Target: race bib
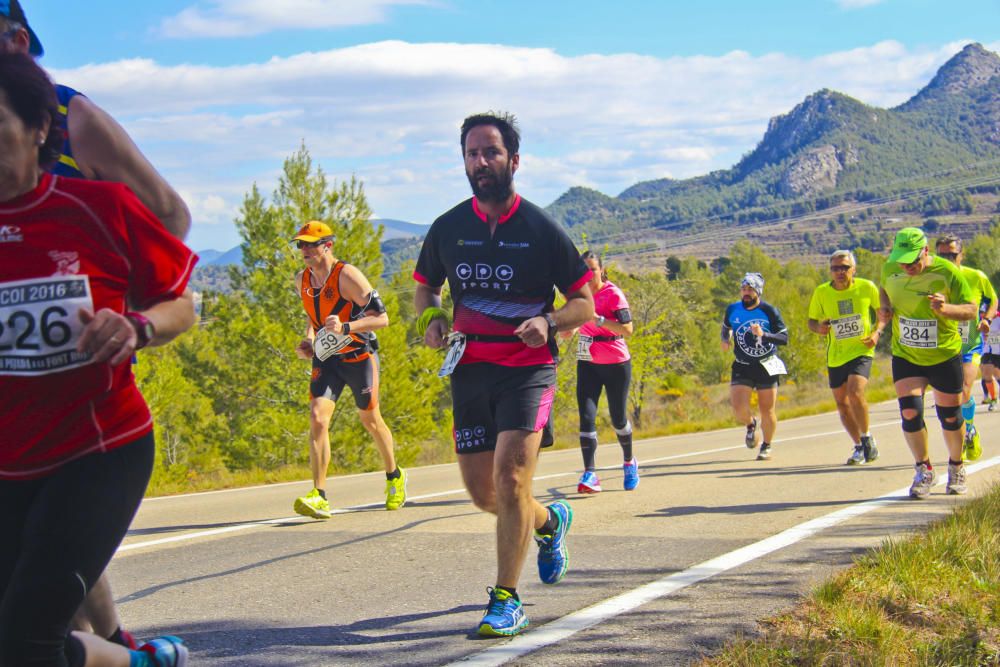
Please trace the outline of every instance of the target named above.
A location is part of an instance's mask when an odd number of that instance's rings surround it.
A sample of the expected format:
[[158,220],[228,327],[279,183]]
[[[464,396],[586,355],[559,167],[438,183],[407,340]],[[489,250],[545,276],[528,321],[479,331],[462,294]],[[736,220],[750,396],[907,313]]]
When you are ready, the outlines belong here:
[[315,356],[321,361],[324,361],[330,357],[342,351],[353,342],[353,338],[349,335],[338,334],[323,328],[318,331],[313,344]]
[[459,332],[453,332],[448,335],[448,350],[443,364],[438,374],[441,378],[451,375],[454,370],[457,366],[463,355],[466,347],[466,339],[465,335]]
[[787,374],[787,370],[782,360],[775,355],[760,361],[763,368],[772,376]]
[[978,322],[970,321],[959,321],[957,323],[959,336],[963,343],[967,343],[971,341],[970,336],[974,325],[978,326]]
[[88,277],[72,275],[32,279],[0,283],[0,375],[35,376],[59,372],[85,365],[90,362],[90,355],[76,352],[75,348],[84,327],[77,314],[80,309],[94,310]]
[[841,340],[861,337],[863,333],[863,326],[860,313],[850,316],[831,320],[830,323],[835,340]]
[[913,348],[933,348],[937,346],[938,336],[938,323],[937,319],[925,320],[920,320],[901,317],[899,319],[900,342],[903,346]]
[[991,346],[996,345],[1000,345],[1000,332],[990,332],[987,339],[987,343],[991,345]]
[[593,342],[593,338],[589,336],[579,335],[577,344],[576,355],[577,360],[584,361],[592,361],[592,357],[590,351],[590,347]]

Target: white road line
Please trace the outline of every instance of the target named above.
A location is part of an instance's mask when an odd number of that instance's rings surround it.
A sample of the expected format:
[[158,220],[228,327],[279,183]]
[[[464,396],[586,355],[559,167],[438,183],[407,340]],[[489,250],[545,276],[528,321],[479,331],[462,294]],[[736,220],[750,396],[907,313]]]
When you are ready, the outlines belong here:
[[[450,664],[483,667],[500,665],[561,641],[579,632],[626,613],[656,599],[670,595],[685,588],[810,537],[821,531],[908,497],[908,487],[903,487],[880,497],[841,509],[798,525],[767,538],[673,574],[558,619],[525,634]],[[969,474],[1000,464],[1000,456],[966,467]],[[943,475],[934,486],[946,484]]]
[[[284,524],[299,521],[313,523],[304,517],[297,515],[283,518],[234,524],[234,525],[139,542],[133,542],[122,545],[117,549],[116,554],[139,549],[178,543],[201,538],[237,532],[253,528]],[[695,451],[644,460],[643,464],[648,464],[681,459],[733,450],[743,450],[746,446],[738,445],[706,450]],[[343,514],[354,513],[383,506],[382,501],[331,510],[331,514]],[[409,500],[416,501],[453,495],[466,494],[466,490],[462,488],[411,497]],[[775,444],[797,440],[841,434],[843,430],[837,430],[775,440]],[[575,470],[534,477],[535,482],[565,477],[574,477],[579,473]],[[871,425],[871,429],[899,423],[897,421],[883,422]],[[601,470],[615,469],[619,466],[604,466]],[[456,465],[452,463],[444,465]]]

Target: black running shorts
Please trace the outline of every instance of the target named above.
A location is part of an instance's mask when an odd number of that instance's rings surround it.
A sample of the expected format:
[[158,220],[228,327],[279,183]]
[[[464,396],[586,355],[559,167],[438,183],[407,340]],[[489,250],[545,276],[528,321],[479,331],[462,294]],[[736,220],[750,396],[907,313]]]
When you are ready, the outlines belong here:
[[756,362],[748,364],[744,364],[734,361],[732,365],[731,385],[738,385],[747,386],[758,390],[776,388],[779,383],[779,377],[770,375],[767,371],[761,364]]
[[828,367],[829,386],[832,390],[841,387],[848,379],[849,375],[858,375],[869,379],[873,360],[872,356],[862,355],[840,366],[834,367]]
[[958,355],[944,362],[927,366],[918,365],[901,357],[893,356],[892,361],[892,373],[894,382],[911,377],[926,378],[933,388],[944,393],[955,394],[962,393],[964,376],[962,354]]
[[542,448],[553,444],[550,416],[556,388],[556,371],[554,365],[510,367],[487,363],[472,363],[457,366],[451,376],[455,447],[457,454],[463,454],[495,450],[498,433],[511,430],[543,431]]
[[359,360],[342,360],[338,355],[321,362],[314,355],[310,391],[310,398],[325,398],[337,402],[345,386],[350,387],[357,407],[361,410],[369,410],[377,406],[379,385],[378,358],[377,354],[372,353]]

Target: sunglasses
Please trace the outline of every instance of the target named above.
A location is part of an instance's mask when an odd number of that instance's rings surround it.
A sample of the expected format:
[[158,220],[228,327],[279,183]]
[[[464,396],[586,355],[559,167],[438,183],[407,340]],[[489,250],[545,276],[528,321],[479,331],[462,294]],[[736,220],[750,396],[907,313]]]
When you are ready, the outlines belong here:
[[850,265],[831,265],[829,270],[836,272],[844,272],[848,271],[853,267]]
[[306,242],[301,240],[296,243],[298,249],[309,247],[318,247],[326,243],[322,240],[311,242]]
[[942,258],[946,259],[950,261],[957,259],[958,253],[948,252],[938,252],[937,255]]

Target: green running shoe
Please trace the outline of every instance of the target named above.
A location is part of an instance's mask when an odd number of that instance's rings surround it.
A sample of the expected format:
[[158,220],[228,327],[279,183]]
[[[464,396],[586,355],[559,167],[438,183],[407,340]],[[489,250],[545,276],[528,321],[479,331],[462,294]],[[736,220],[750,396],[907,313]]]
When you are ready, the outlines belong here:
[[399,468],[399,477],[395,479],[387,479],[386,484],[386,499],[385,506],[387,510],[396,510],[404,506],[406,499],[406,489],[407,475],[405,469]]
[[978,460],[982,454],[982,450],[979,433],[975,426],[966,431],[963,449],[963,456],[964,460],[973,461]]
[[331,515],[330,507],[327,499],[320,495],[318,489],[313,489],[310,493],[305,496],[296,499],[293,506],[295,512],[301,515],[318,519],[329,519]]

